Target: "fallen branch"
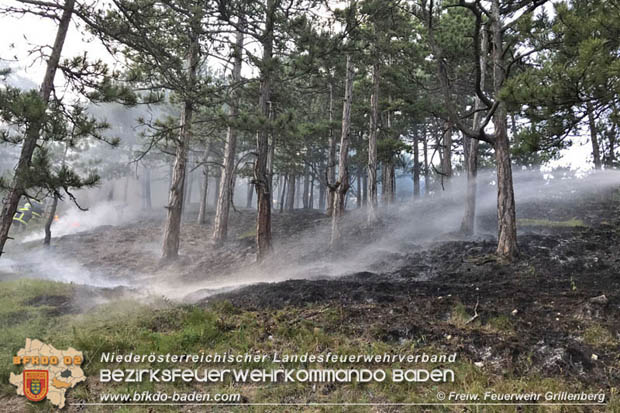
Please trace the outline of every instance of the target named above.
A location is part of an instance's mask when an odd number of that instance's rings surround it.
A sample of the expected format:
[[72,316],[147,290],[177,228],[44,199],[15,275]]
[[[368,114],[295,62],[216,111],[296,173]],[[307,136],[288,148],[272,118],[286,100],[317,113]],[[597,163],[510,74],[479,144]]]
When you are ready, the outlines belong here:
[[479,317],[479,315],[477,311],[477,309],[479,305],[479,297],[477,297],[477,300],[474,309],[474,315],[464,324],[466,325],[472,322]]

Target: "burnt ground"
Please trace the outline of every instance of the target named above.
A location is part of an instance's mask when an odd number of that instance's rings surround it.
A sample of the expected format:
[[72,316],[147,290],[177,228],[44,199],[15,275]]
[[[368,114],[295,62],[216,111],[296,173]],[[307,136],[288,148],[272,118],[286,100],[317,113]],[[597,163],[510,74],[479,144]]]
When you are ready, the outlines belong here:
[[[620,198],[599,194],[568,206],[551,201],[531,203],[519,209],[519,216],[539,220],[520,227],[520,257],[511,263],[499,262],[494,255],[495,241],[491,239],[434,242],[407,253],[387,253],[384,260],[376,263],[367,271],[332,279],[291,280],[274,284],[263,283],[204,300],[205,304],[224,299],[241,308],[266,312],[276,309],[321,304],[340,308],[347,323],[333,326],[336,331],[344,329],[351,335],[365,335],[370,329],[376,337],[388,342],[413,340],[451,350],[500,374],[508,373],[523,377],[533,373],[546,377],[563,376],[595,387],[612,388],[620,382]],[[584,225],[562,227],[554,222],[582,220]],[[480,220],[494,225],[493,217],[486,216]]]
[[[78,260],[81,269],[98,279],[127,281],[128,287],[116,290],[120,293],[146,289],[145,284],[171,277],[170,283],[185,284],[198,293],[187,295],[204,306],[226,299],[239,309],[257,311],[265,317],[276,309],[304,308],[316,305],[339,308],[343,321],[326,328],[354,335],[369,335],[389,343],[411,340],[450,351],[498,373],[524,377],[530,374],[574,380],[595,388],[617,388],[620,378],[620,196],[607,192],[567,201],[555,198],[518,205],[518,215],[524,224],[519,227],[520,256],[512,263],[501,262],[494,255],[494,214],[482,214],[477,221],[481,235],[473,239],[462,239],[455,234],[445,233],[421,240],[401,239],[400,248],[380,248],[382,235],[351,220],[345,227],[344,248],[334,253],[327,244],[329,220],[317,211],[298,211],[274,215],[274,236],[278,259],[259,268],[254,265],[254,211],[243,210],[232,215],[230,240],[223,248],[215,249],[208,243],[211,227],[195,224],[191,214],[184,225],[180,260],[173,263],[161,263],[158,258],[162,216],[146,216],[131,224],[118,227],[104,226],[92,231],[65,236],[57,240],[51,252],[56,256]],[[254,271],[268,274],[278,266],[290,265],[292,261],[308,273],[306,278],[259,284],[215,295],[219,290],[208,289],[209,283],[232,277],[240,271]],[[360,260],[359,252],[369,243],[379,244],[371,259],[358,266],[365,270],[342,269],[337,278],[328,264],[339,259]],[[396,231],[404,222],[386,215],[381,223],[388,233]],[[71,303],[61,302],[58,308],[72,311]],[[190,286],[199,281],[204,283],[202,290]],[[278,280],[263,276],[262,280]]]

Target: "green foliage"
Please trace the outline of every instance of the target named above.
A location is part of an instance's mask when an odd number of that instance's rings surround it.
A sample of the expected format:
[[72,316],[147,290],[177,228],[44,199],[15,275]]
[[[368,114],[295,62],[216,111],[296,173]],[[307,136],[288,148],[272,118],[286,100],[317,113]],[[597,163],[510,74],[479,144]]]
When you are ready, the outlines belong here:
[[[91,139],[105,141],[114,147],[119,140],[104,138],[102,132],[109,126],[104,122],[100,122],[88,114],[85,107],[78,102],[67,106],[58,101],[53,101],[47,106],[36,90],[23,91],[15,88],[8,87],[0,90],[0,116],[4,123],[0,136],[4,142],[13,145],[20,145],[28,134],[37,133],[39,137],[32,158],[20,175],[14,178],[17,185],[29,195],[36,198],[42,198],[49,194],[54,194],[62,198],[65,193],[73,200],[72,190],[95,186],[100,179],[94,170],[86,170],[84,177],[69,163],[54,158],[52,149],[59,145],[69,149],[75,148],[83,141]],[[8,189],[9,183],[5,181],[0,181],[0,189]]]
[[[555,16],[552,20],[543,13],[536,21],[529,19],[530,26],[520,28],[529,30],[530,48],[538,53],[532,53],[519,74],[511,79],[501,93],[501,98],[522,111],[523,116],[531,122],[528,132],[530,141],[536,140],[540,143],[529,149],[537,151],[551,151],[551,156],[543,155],[543,159],[555,156],[553,152],[565,145],[566,137],[586,122],[589,110],[596,119],[606,119],[607,123],[618,124],[612,118],[617,109],[620,86],[620,64],[617,58],[620,47],[620,13],[617,8],[611,7],[604,1],[590,1],[577,0],[569,2],[560,2],[555,5]],[[608,135],[602,134],[599,138],[602,142]]]
[[411,146],[406,144],[398,139],[385,138],[378,140],[377,145],[377,151],[378,159],[382,162],[388,162],[390,161],[399,154],[404,151],[411,151]]

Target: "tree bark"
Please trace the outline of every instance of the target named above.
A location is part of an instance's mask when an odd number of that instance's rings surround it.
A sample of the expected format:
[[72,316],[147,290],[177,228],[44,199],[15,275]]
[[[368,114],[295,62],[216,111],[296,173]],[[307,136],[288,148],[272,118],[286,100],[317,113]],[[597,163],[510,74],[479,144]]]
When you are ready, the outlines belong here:
[[308,204],[310,209],[313,209],[314,203],[314,175],[311,174],[310,179],[310,187]]
[[370,124],[368,146],[368,185],[367,189],[368,195],[368,201],[367,205],[368,211],[368,223],[371,225],[377,222],[377,217],[378,198],[377,189],[377,136],[378,128],[379,106],[378,104],[379,100],[380,82],[379,63],[373,64],[373,73],[372,77],[373,85],[373,91],[371,97]]
[[215,207],[217,204],[220,195],[221,189],[220,185],[222,174],[221,168],[217,165],[216,168],[217,173],[214,177],[214,182],[215,186],[213,196],[213,201],[212,205]]
[[[271,218],[271,201],[270,172],[268,167],[269,147],[269,130],[264,124],[257,133],[257,158],[254,171],[254,179],[257,195],[257,228],[256,233],[257,261],[262,263],[272,249]],[[261,67],[259,110],[266,120],[270,117],[269,103],[271,92],[271,78],[273,51],[273,39],[275,4],[275,0],[267,0],[265,27],[262,38],[263,53]]]
[[357,208],[361,208],[363,204],[362,201],[362,174],[360,170],[359,171],[358,169],[356,178],[357,182],[357,192],[356,196],[357,200]]
[[327,198],[327,208],[326,213],[329,217],[333,215],[333,211],[335,195],[336,190],[334,186],[336,178],[336,142],[333,129],[333,84],[330,79],[329,88],[329,125],[328,148],[327,177],[327,187],[328,191]]
[[[478,155],[479,140],[471,138],[464,134],[463,137],[464,145],[467,149],[465,163],[467,174],[467,184],[464,216],[463,216],[460,230],[464,235],[469,236],[474,233],[475,223],[476,203],[477,181]],[[473,120],[476,122],[477,112]]]
[[131,172],[129,171],[125,177],[124,181],[123,190],[123,204],[126,206],[128,203],[128,191],[130,174]]
[[587,103],[587,113],[591,139],[593,159],[596,170],[600,170],[602,166],[600,151],[596,127],[596,123],[594,115],[594,110],[591,103]]
[[191,203],[192,197],[192,190],[194,179],[194,175],[192,171],[194,162],[194,158],[190,153],[189,155],[188,162],[186,167],[187,169],[186,171],[187,177],[186,194],[184,195],[183,210],[186,215],[190,213],[189,207]]
[[[43,126],[41,118],[29,123],[27,127],[18,162],[11,184],[3,201],[3,206],[0,221],[0,256],[2,255],[8,236],[11,225],[21,197],[24,195],[23,179],[27,175],[35,148],[40,135],[40,131]],[[46,107],[49,102],[54,80],[74,9],[75,0],[66,0],[63,12],[60,19],[55,39],[49,60],[48,60],[44,77],[39,93]]]
[[[464,133],[463,138],[465,153],[465,162],[467,173],[467,182],[466,199],[464,215],[461,224],[461,231],[464,235],[469,236],[473,235],[475,228],[475,219],[476,209],[478,156],[479,140],[470,137]],[[473,129],[477,131],[480,127],[482,110],[484,106],[480,98],[476,95],[474,106],[475,112],[473,120]],[[485,90],[485,84],[487,65],[487,52],[481,54],[479,63],[481,76],[480,81],[480,86],[481,90]],[[484,29],[481,41],[481,50],[487,51],[488,47],[488,32]]]
[[[236,130],[230,124],[227,129],[227,133],[223,163],[223,168],[220,186],[221,188],[217,203],[214,225],[213,239],[216,245],[220,245],[227,239],[229,214],[233,194],[232,187],[235,170],[235,161],[237,142]],[[242,59],[244,37],[242,31],[237,31],[236,40],[234,50],[234,61],[232,73],[232,78],[233,84],[239,83],[241,79]],[[235,85],[232,92],[232,104],[230,110],[230,119],[234,121],[238,115],[238,110],[239,100]],[[239,18],[239,22],[240,28],[244,26],[243,19]]]
[[151,169],[144,165],[143,178],[143,209],[150,210],[152,209],[152,204],[151,181]]
[[[181,130],[179,139],[177,141],[173,171],[172,182],[169,193],[169,197],[167,209],[167,216],[165,224],[162,251],[162,258],[167,260],[174,259],[178,257],[184,191],[187,158],[192,132],[193,103],[192,99],[186,97],[183,106],[183,110],[181,116]],[[199,46],[198,39],[194,36],[191,41],[188,53],[188,83],[192,89],[191,85],[195,84],[199,57]]]
[[423,148],[424,171],[424,183],[425,187],[424,191],[424,195],[426,198],[429,194],[430,184],[430,178],[428,160],[428,144],[426,131],[426,127],[424,127]]
[[310,208],[309,207],[309,181],[310,179],[309,168],[307,164],[304,168],[303,192],[302,199],[302,205],[304,209]]
[[326,196],[326,186],[321,179],[320,181],[319,179],[319,192],[318,207],[320,211],[325,210]]
[[254,186],[251,182],[248,182],[247,197],[246,202],[246,206],[248,209],[252,208],[253,198],[254,190]]
[[[58,195],[54,194],[52,203],[50,206],[44,229],[45,232],[44,241],[43,243],[45,247],[49,247],[51,243],[51,227],[54,221],[56,214],[57,207],[59,199]],[[63,166],[65,166],[67,153],[68,153],[69,145],[65,143],[61,164]]]
[[285,204],[286,188],[288,181],[288,174],[284,176],[284,179],[282,185],[282,191],[280,199],[280,213],[282,213],[284,209]]
[[384,207],[388,207],[393,202],[392,181],[392,177],[393,167],[390,162],[383,162],[381,169],[381,187],[382,203]]
[[296,182],[295,175],[293,174],[289,174],[288,179],[288,186],[286,202],[286,210],[290,211],[294,210],[295,202]]
[[205,150],[203,155],[202,162],[203,179],[201,187],[200,200],[199,210],[197,222],[202,225],[206,224],[206,220],[208,205],[208,197],[209,172],[208,159],[209,155],[212,141],[208,140],[205,146]]
[[[382,175],[382,186],[383,202],[386,207],[393,203],[395,199],[395,168],[392,154],[390,154],[389,160],[383,164]],[[391,132],[392,123],[391,118],[391,113],[388,109],[386,116],[387,120],[387,129]],[[391,96],[389,99],[391,100]]]
[[444,189],[449,182],[452,175],[452,164],[451,160],[452,156],[452,138],[453,128],[451,124],[447,123],[443,138],[442,147],[442,181],[444,184]]
[[[516,217],[515,204],[508,135],[507,130],[507,111],[505,102],[500,101],[493,117],[495,132],[495,151],[497,167],[498,198],[497,202],[498,224],[498,239],[497,254],[504,259],[510,260],[518,255]],[[506,75],[503,48],[503,35],[500,17],[500,0],[493,0],[491,7],[491,23],[493,39],[493,76],[495,97],[499,100],[499,93]]]
[[276,209],[281,207],[280,199],[281,200],[282,199],[283,183],[283,175],[280,173],[278,176],[278,182],[277,186],[278,188],[277,195],[275,200],[276,204]]
[[49,247],[51,243],[51,227],[55,218],[58,202],[58,196],[54,194],[52,203],[49,210],[45,225],[45,232],[44,243],[43,241],[44,246]]
[[510,260],[518,255],[516,216],[512,174],[508,136],[506,126],[506,111],[503,103],[500,104],[494,117],[494,123],[496,130],[496,141],[495,150],[497,166],[498,196],[498,241],[497,254],[506,259]]
[[351,120],[352,93],[354,70],[351,60],[351,56],[347,54],[346,63],[346,71],[345,92],[343,108],[341,139],[338,168],[338,180],[336,183],[336,196],[334,202],[334,209],[332,219],[332,229],[330,245],[333,247],[339,245],[342,236],[340,225],[341,218],[344,213],[345,207],[345,201],[349,185],[348,159],[350,126]]
[[362,194],[363,201],[363,205],[366,206],[368,202],[368,175],[369,174],[365,173],[363,175],[363,183],[362,187],[363,195]]
[[416,134],[414,135],[413,148],[413,193],[414,199],[419,198],[420,194],[420,173],[419,150],[419,138],[416,130]]
[[609,131],[608,135],[609,147],[609,155],[607,159],[607,165],[611,168],[613,168],[616,161],[616,153],[615,155],[616,147],[616,140],[618,125],[614,125]]

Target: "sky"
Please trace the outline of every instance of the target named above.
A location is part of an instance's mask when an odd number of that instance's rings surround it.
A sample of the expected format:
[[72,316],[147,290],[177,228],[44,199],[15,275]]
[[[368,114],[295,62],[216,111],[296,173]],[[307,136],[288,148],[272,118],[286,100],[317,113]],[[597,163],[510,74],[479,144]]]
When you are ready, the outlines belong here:
[[[52,44],[55,36],[56,26],[52,21],[37,16],[27,15],[21,17],[0,15],[0,60],[0,65],[4,67],[8,66],[14,69],[8,80],[9,84],[27,89],[37,87],[43,78],[45,65],[36,52],[32,53],[33,48]],[[63,57],[70,57],[83,54],[86,50],[90,59],[101,59],[112,66],[116,64],[114,60],[100,42],[93,38],[85,38],[72,22],[63,51]],[[575,170],[584,171],[592,168],[591,147],[587,136],[580,136],[573,139],[573,146],[561,152],[562,158],[552,162],[543,169],[550,169],[557,167],[568,167]],[[62,87],[62,78],[58,75],[55,83],[58,91]],[[14,0],[0,0],[0,6],[14,4]]]

